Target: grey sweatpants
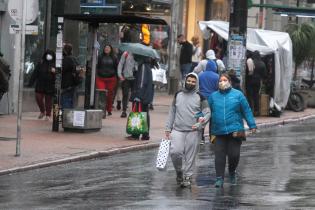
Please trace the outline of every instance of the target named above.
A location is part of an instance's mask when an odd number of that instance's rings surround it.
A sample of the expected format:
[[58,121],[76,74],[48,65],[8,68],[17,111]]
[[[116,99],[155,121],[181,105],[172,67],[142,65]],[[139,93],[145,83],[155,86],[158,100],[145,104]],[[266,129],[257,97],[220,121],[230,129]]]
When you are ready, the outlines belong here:
[[173,130],[171,134],[171,143],[170,152],[172,161],[176,172],[183,172],[184,177],[185,176],[191,176],[193,175],[193,171],[194,169],[196,156],[198,152],[200,140],[200,131],[182,132],[174,130]]

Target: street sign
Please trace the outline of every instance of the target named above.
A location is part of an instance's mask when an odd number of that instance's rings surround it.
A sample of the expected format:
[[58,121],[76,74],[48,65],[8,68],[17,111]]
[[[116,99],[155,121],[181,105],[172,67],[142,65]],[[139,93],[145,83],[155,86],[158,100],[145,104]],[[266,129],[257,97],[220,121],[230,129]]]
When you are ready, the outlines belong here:
[[[11,0],[9,1],[8,2],[8,12],[12,19],[13,19],[18,23],[22,23],[22,1],[20,0]],[[26,10],[26,19],[25,24],[30,24],[34,22],[37,18],[39,9],[39,5],[38,0],[29,0],[27,1]]]
[[[26,25],[25,32],[26,35],[38,35],[38,26],[36,25]],[[16,34],[20,33],[21,29],[21,26],[17,24],[11,24],[9,30],[10,34]]]

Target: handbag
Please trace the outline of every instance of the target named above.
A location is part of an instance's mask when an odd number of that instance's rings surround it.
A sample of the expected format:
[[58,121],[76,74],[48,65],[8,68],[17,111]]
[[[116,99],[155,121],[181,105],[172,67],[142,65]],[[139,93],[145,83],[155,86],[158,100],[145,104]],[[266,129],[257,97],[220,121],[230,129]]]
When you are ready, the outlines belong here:
[[159,68],[154,67],[153,69],[152,67],[152,79],[155,84],[167,84],[166,71],[166,70]]
[[136,109],[137,105],[137,103],[134,103],[133,105],[132,112],[130,112],[127,119],[127,123],[126,130],[127,134],[136,135],[138,135],[148,133],[149,130],[148,125],[147,112],[142,112],[142,107],[140,102],[138,105],[138,109]]
[[166,139],[162,139],[160,144],[157,156],[156,163],[156,168],[161,171],[166,170],[166,167],[169,154],[171,141]]
[[246,139],[246,132],[244,131],[235,131],[237,132],[233,132],[232,135],[233,138],[239,139],[243,141],[247,140]]

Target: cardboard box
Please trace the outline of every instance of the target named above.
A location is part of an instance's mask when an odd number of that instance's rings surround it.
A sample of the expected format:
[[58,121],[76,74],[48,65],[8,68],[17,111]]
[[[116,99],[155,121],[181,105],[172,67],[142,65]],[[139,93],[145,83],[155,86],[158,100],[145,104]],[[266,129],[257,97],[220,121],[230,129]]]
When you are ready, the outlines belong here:
[[259,110],[260,108],[259,112],[260,116],[269,116],[269,110],[270,96],[266,94],[261,94],[260,97],[260,101]]

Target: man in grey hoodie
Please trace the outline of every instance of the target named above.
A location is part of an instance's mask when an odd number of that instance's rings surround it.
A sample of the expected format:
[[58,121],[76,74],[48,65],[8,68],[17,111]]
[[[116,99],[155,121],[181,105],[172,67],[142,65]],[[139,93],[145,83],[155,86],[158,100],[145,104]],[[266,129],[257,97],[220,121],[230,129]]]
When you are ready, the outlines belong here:
[[172,161],[177,174],[177,183],[183,187],[187,187],[191,185],[191,180],[193,173],[195,163],[195,159],[198,152],[198,148],[201,137],[201,131],[210,118],[210,113],[209,106],[206,99],[199,94],[199,83],[197,73],[189,73],[185,79],[185,85],[183,89],[176,94],[172,103],[167,120],[165,133],[167,139],[171,139],[171,145],[170,152]]

